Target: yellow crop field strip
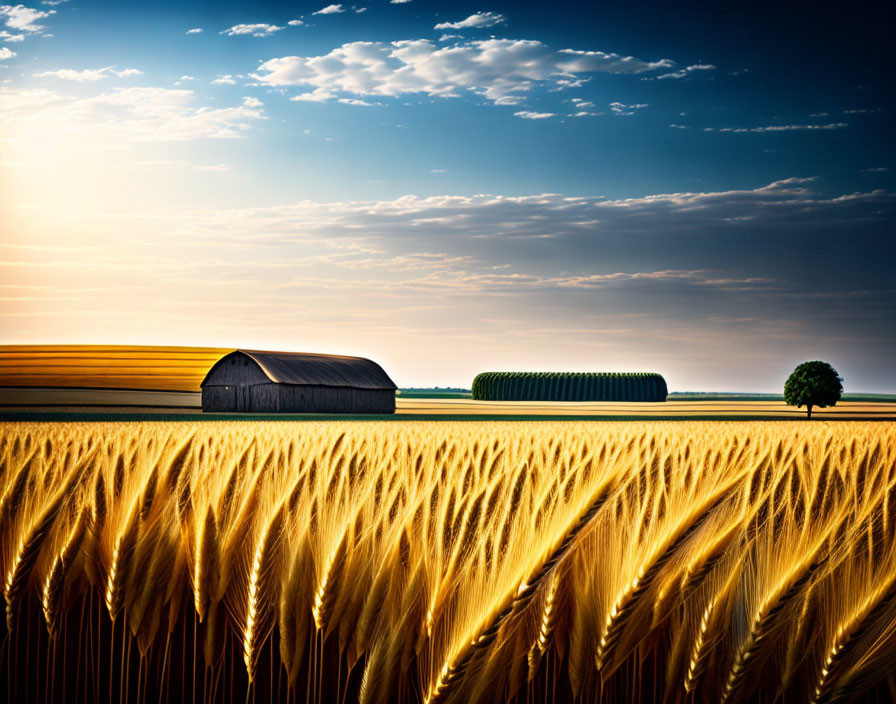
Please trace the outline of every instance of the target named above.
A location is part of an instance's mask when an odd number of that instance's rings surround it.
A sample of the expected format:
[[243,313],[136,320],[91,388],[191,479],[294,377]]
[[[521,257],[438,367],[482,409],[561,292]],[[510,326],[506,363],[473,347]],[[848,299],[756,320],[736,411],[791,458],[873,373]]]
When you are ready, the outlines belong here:
[[76,668],[85,699],[119,701],[131,695],[229,701],[236,699],[387,702],[602,701],[834,701],[885,696],[895,684],[896,625],[896,425],[883,423],[721,422],[419,422],[392,424],[345,422],[20,423],[0,425],[0,556],[10,640],[1,655],[12,693],[26,656],[38,691],[49,699],[62,674]]
[[233,349],[217,348],[87,345],[0,345],[0,386],[27,387],[102,388],[183,391],[197,391],[206,373],[219,358]]

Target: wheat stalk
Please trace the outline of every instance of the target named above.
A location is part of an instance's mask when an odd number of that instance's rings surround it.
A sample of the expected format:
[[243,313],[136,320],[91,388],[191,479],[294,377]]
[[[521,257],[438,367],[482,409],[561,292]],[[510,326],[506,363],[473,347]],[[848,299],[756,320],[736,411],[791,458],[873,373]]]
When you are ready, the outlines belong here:
[[860,639],[871,627],[891,603],[896,592],[896,577],[891,575],[886,581],[863,601],[837,629],[831,642],[828,647],[812,697],[812,704],[825,704],[838,698],[838,690],[844,688],[848,682],[848,676],[839,677],[846,661]]
[[425,700],[426,704],[437,704],[443,701],[452,687],[465,673],[467,668],[477,653],[489,647],[494,640],[503,624],[513,613],[517,613],[527,606],[541,582],[567,554],[576,539],[610,498],[610,483],[606,482],[599,489],[596,496],[568,529],[560,542],[542,562],[532,576],[521,584],[509,598],[505,597],[505,606],[497,611],[487,622],[484,627],[478,629],[473,639],[463,646],[455,656],[446,660],[435,681],[428,691]]
[[821,561],[805,561],[794,569],[790,570],[771,593],[760,605],[753,617],[747,634],[738,646],[733,663],[726,678],[720,701],[723,704],[738,693],[746,677],[762,646],[771,633],[778,615],[802,589],[806,585]]
[[710,495],[704,502],[678,522],[665,538],[654,549],[639,569],[634,579],[620,592],[608,614],[598,644],[595,656],[596,670],[602,670],[608,665],[610,656],[621,635],[623,628],[633,613],[640,597],[651,585],[655,577],[680,547],[687,541],[706,519],[728,496],[732,484],[726,484],[723,488]]

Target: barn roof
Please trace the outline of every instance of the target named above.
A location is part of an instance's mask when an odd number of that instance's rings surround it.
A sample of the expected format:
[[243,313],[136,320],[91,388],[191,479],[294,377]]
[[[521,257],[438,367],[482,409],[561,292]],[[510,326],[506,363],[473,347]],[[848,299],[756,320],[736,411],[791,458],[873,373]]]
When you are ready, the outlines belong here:
[[395,390],[397,387],[380,366],[371,360],[358,357],[311,353],[281,352],[271,352],[252,350],[237,350],[222,358],[211,368],[202,384],[203,387],[218,365],[236,355],[246,356],[253,360],[272,382],[286,384],[361,388],[362,389]]

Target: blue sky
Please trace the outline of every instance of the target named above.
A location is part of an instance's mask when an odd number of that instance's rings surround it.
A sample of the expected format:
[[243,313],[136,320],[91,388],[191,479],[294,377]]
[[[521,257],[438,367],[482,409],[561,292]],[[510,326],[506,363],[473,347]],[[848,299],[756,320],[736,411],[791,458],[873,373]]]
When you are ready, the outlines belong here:
[[0,5],[0,205],[6,222],[0,233],[0,342],[86,342],[230,345],[340,352],[375,357],[403,385],[465,385],[482,369],[656,370],[676,389],[778,390],[789,371],[803,359],[826,358],[842,372],[848,390],[896,391],[892,352],[895,340],[893,70],[881,5],[851,6],[755,4],[711,10],[701,6],[591,3],[342,3],[124,3],[71,1]]

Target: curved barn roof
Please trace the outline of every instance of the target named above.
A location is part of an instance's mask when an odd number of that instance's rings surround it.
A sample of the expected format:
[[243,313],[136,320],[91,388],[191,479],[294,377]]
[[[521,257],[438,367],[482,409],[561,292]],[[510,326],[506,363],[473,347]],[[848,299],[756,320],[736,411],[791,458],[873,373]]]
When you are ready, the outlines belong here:
[[379,365],[368,359],[357,357],[311,353],[273,352],[250,350],[237,350],[220,359],[209,371],[201,385],[204,386],[219,364],[237,355],[246,356],[254,361],[271,382],[285,384],[360,388],[362,389],[395,390],[397,387]]

